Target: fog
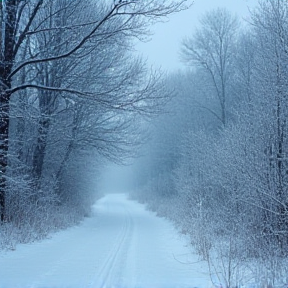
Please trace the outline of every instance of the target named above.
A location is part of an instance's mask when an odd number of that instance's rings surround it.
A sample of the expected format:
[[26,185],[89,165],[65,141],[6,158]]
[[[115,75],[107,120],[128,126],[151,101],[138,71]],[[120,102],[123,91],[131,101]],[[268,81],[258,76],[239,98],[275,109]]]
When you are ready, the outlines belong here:
[[106,194],[113,193],[129,193],[133,188],[133,179],[134,181],[133,174],[133,165],[125,165],[113,164],[109,163],[102,172],[99,181],[99,189],[102,193]]
[[[160,68],[163,72],[173,73],[179,71],[185,71],[188,67],[180,58],[180,54],[181,44],[184,39],[192,36],[200,25],[199,21],[205,12],[209,11],[218,7],[222,7],[226,8],[233,14],[241,19],[241,24],[244,28],[251,20],[250,13],[255,7],[258,2],[257,0],[239,0],[235,1],[229,0],[195,0],[189,9],[167,16],[165,20],[150,27],[151,34],[145,42],[137,41],[135,46],[136,52],[146,60],[148,65],[155,69]],[[133,165],[136,160],[127,166],[123,166],[116,164],[110,163],[101,174],[101,184],[100,186],[102,191],[129,191],[135,182],[132,178],[136,169]]]

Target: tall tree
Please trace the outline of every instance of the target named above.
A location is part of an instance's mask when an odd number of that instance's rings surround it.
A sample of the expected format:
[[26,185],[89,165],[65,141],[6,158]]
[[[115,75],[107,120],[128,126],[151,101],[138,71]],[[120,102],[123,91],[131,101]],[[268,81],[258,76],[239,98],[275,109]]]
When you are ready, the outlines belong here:
[[260,99],[259,105],[265,114],[263,122],[266,127],[265,138],[265,157],[269,167],[266,172],[266,197],[271,198],[263,206],[264,219],[271,225],[265,232],[267,238],[271,238],[275,237],[281,246],[281,252],[287,245],[288,221],[287,222],[288,204],[288,197],[287,193],[288,189],[288,125],[287,121],[288,115],[288,74],[287,70],[288,60],[288,38],[287,34],[288,24],[288,5],[287,1],[278,0],[276,1],[268,0],[270,1],[260,1],[259,6],[253,15],[254,31],[256,38],[258,48],[256,56],[256,80],[258,84],[258,89],[257,94]]
[[219,8],[206,13],[200,21],[201,25],[201,29],[197,30],[193,37],[185,39],[182,44],[182,59],[189,65],[194,65],[203,69],[208,74],[213,86],[220,110],[213,111],[214,116],[225,126],[227,122],[227,106],[228,90],[233,70],[232,68],[233,62],[236,37],[239,24],[237,18],[232,16],[226,9]]

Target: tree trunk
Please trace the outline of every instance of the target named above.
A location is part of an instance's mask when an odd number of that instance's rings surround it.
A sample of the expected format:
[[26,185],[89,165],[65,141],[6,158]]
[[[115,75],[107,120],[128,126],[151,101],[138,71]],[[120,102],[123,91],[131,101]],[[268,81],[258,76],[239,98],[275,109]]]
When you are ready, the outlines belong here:
[[8,160],[8,140],[9,118],[9,104],[10,94],[3,91],[2,93],[1,91],[0,105],[1,103],[0,110],[0,214],[1,222],[4,221],[5,217],[5,199],[6,183],[6,179],[5,177]]
[[37,144],[34,152],[33,159],[33,174],[35,178],[39,183],[38,183],[40,186],[41,177],[43,168],[45,153],[47,142],[48,133],[50,125],[50,117],[47,115],[42,115],[40,116],[38,133]]
[[[5,220],[5,203],[6,181],[5,177],[8,161],[8,141],[9,119],[9,104],[11,93],[7,92],[11,87],[11,79],[9,79],[9,75],[13,66],[14,56],[15,32],[17,8],[17,0],[10,0],[5,2],[5,12],[3,4],[1,0],[0,7],[1,12],[0,14],[1,18],[0,20],[1,24],[0,26],[1,30],[0,57],[0,217],[1,221]],[[5,21],[3,20],[5,15]]]
[[[39,102],[40,118],[38,123],[39,123],[37,142],[33,155],[33,175],[35,178],[38,187],[40,187],[45,154],[46,152],[47,140],[50,127],[52,114],[55,109],[55,101],[56,97],[53,93],[46,91],[39,91],[39,97],[38,95]],[[48,73],[44,77],[48,77]],[[47,83],[47,78],[46,81]]]

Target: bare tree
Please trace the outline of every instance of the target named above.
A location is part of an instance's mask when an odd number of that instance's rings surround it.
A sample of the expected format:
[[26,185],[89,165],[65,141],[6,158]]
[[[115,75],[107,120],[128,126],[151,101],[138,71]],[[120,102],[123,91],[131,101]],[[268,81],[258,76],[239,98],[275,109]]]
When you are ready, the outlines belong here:
[[218,8],[204,15],[200,22],[202,26],[195,34],[192,38],[185,39],[182,44],[182,59],[189,65],[194,65],[203,69],[207,72],[213,85],[218,103],[220,107],[220,113],[217,111],[213,111],[213,115],[225,126],[227,121],[227,93],[229,83],[231,79],[232,73],[231,67],[233,62],[237,28],[239,25],[237,18],[232,16],[227,10]]

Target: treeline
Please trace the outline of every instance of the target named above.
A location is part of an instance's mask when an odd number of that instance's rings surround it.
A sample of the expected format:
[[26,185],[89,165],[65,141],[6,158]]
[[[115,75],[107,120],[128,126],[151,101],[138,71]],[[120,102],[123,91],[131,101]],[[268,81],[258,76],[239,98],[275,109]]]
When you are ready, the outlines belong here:
[[138,191],[134,196],[149,204],[150,208],[173,220],[181,232],[189,235],[193,246],[202,258],[207,260],[213,280],[225,287],[239,287],[253,282],[262,287],[283,287],[287,285],[288,233],[288,55],[288,1],[262,0],[251,14],[251,21],[241,28],[240,21],[225,9],[217,9],[205,14],[201,20],[199,28],[192,37],[185,39],[181,45],[181,58],[188,66],[187,72],[168,76],[167,84],[174,87],[176,95],[168,106],[168,113],[162,116],[152,128],[154,135],[150,144],[146,147],[147,156],[139,161],[136,175]]
[[99,170],[105,159],[120,162],[127,157],[131,157],[136,146],[141,143],[141,126],[136,124],[140,117],[153,115],[161,109],[169,94],[162,84],[159,73],[150,73],[141,59],[136,59],[132,54],[132,44],[136,37],[145,39],[148,25],[169,14],[184,9],[185,1],[172,1],[167,4],[163,1],[123,1],[39,0],[35,1],[11,0],[0,2],[0,179],[0,249],[14,247],[15,243],[32,241],[44,237],[51,231],[63,228],[77,222],[90,212],[91,206],[99,195],[97,184]]

